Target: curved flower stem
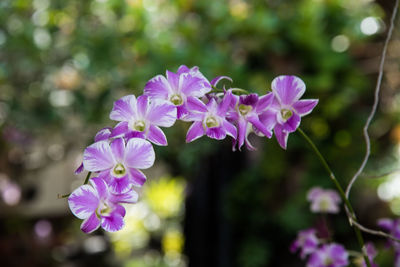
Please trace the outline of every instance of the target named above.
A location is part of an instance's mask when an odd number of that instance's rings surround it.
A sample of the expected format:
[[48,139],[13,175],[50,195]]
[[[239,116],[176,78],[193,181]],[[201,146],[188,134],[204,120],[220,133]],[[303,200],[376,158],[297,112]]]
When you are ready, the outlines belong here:
[[[89,171],[84,181],[83,185],[87,184],[91,175],[91,171],[90,173]],[[72,194],[70,193],[68,194],[62,195],[58,194],[58,199],[67,198]]]
[[335,185],[345,205],[349,211],[348,217],[350,225],[352,226],[355,232],[357,240],[361,249],[365,261],[368,267],[372,267],[368,257],[365,252],[365,247],[364,240],[361,233],[360,229],[354,224],[352,222],[358,223],[355,215],[354,210],[350,202],[346,196],[342,187],[336,178],[328,163],[322,155],[319,150],[311,139],[304,132],[301,128],[298,128],[298,131],[309,144],[312,148],[318,157],[325,169],[328,173],[330,178]]
[[379,96],[383,74],[387,48],[393,32],[395,19],[397,14],[397,12],[399,5],[399,0],[396,0],[392,14],[390,22],[390,26],[385,40],[380,62],[379,68],[379,72],[376,84],[374,96],[374,101],[369,115],[363,129],[363,134],[366,146],[366,150],[364,158],[359,168],[352,178],[347,186],[345,194],[348,199],[352,187],[360,175],[363,171],[368,161],[370,154],[371,147],[371,143],[368,131],[369,126],[371,122],[375,115],[379,101]]

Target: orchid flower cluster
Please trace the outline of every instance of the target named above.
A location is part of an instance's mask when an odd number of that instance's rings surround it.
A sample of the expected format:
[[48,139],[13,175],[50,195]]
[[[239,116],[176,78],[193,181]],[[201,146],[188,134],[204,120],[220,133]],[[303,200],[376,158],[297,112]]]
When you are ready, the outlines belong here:
[[101,227],[111,232],[120,230],[124,224],[125,210],[121,203],[135,203],[138,199],[137,189],[145,183],[146,177],[141,170],[149,168],[154,165],[155,157],[153,145],[167,146],[167,139],[161,127],[172,127],[177,119],[192,123],[186,135],[186,142],[191,142],[205,135],[214,139],[221,140],[229,136],[233,139],[233,150],[240,149],[245,145],[250,151],[255,149],[248,140],[250,132],[270,139],[274,133],[280,146],[286,150],[288,136],[298,128],[302,117],[310,113],[319,101],[315,99],[300,100],[306,89],[304,82],[296,76],[280,76],[274,79],[271,86],[272,91],[260,96],[256,94],[239,94],[245,90],[236,88],[224,89],[217,89],[217,84],[224,79],[232,81],[228,76],[218,76],[210,82],[200,71],[198,67],[189,68],[182,64],[176,73],[166,70],[166,76],[158,75],[148,81],[141,96],[127,95],[116,101],[110,114],[110,119],[119,122],[112,128],[104,128],[97,133],[94,139],[94,143],[86,148],[83,154],[83,162],[75,172],[79,173],[85,170],[94,175],[89,181],[72,192],[68,199],[69,206],[73,214],[83,221],[80,229],[87,234]]
[[[305,260],[308,256],[306,267],[343,267],[349,265],[349,257],[351,252],[347,251],[343,245],[332,242],[327,242],[329,238],[319,238],[324,235],[315,228],[311,228],[299,231],[296,240],[294,240],[290,247],[290,251],[293,253],[300,251],[300,259]],[[307,200],[311,202],[310,210],[314,213],[328,214],[326,213],[337,214],[340,210],[339,205],[341,201],[339,194],[335,190],[327,189],[323,189],[319,187],[315,187],[310,189],[307,195]],[[372,267],[379,267],[373,260],[377,254],[377,252],[372,242],[368,242],[365,246],[365,250]],[[357,266],[363,267],[367,266],[361,253],[353,252]],[[390,227],[386,228],[392,230],[393,221],[387,220],[385,225],[390,225]]]

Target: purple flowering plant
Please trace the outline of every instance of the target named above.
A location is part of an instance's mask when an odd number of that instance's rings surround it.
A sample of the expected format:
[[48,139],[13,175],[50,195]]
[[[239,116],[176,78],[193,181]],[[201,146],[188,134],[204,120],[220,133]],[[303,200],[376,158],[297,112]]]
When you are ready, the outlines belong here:
[[[311,203],[311,211],[321,213],[339,213],[339,204],[344,203],[346,214],[354,229],[362,252],[358,253],[366,266],[371,267],[371,262],[376,253],[370,247],[369,252],[365,247],[361,231],[353,209],[348,199],[349,186],[345,193],[326,161],[310,138],[300,128],[301,118],[311,113],[318,103],[318,99],[302,99],[306,89],[305,83],[298,77],[290,75],[281,75],[272,80],[271,89],[262,96],[239,88],[216,88],[221,79],[233,80],[226,76],[219,76],[210,81],[201,73],[198,67],[189,67],[181,65],[176,72],[166,71],[166,75],[156,75],[145,84],[143,96],[128,95],[116,100],[110,114],[110,119],[118,122],[115,126],[101,129],[96,135],[93,143],[84,150],[82,163],[74,173],[88,172],[84,184],[69,194],[60,197],[68,197],[68,204],[73,214],[78,218],[83,220],[81,228],[84,233],[91,233],[100,227],[109,232],[121,230],[124,224],[125,210],[121,203],[135,203],[138,199],[137,191],[146,181],[146,177],[141,170],[152,167],[155,161],[154,145],[161,146],[168,146],[167,138],[161,127],[172,127],[177,120],[192,123],[186,134],[186,142],[190,143],[205,135],[211,139],[222,140],[228,136],[232,139],[233,151],[242,149],[244,144],[249,151],[257,149],[249,142],[248,137],[250,133],[270,139],[274,136],[281,147],[287,149],[289,134],[298,131],[310,145],[327,171],[338,191],[326,190],[316,187],[309,191],[307,198]],[[319,238],[317,229],[310,228],[299,232],[298,236],[289,249],[293,252],[300,251],[300,257],[307,260],[307,267],[339,267],[349,265],[349,253],[342,245]],[[383,228],[395,235],[387,222]]]

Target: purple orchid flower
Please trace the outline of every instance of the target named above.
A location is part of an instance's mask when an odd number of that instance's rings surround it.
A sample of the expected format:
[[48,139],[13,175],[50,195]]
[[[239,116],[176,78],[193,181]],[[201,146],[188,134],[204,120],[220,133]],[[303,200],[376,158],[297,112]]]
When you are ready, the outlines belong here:
[[110,119],[120,121],[112,131],[111,137],[122,136],[128,138],[137,137],[147,139],[157,145],[167,146],[167,140],[165,135],[159,127],[170,127],[175,123],[177,115],[176,111],[176,107],[165,101],[159,100],[150,101],[149,97],[144,95],[140,96],[136,99],[135,95],[128,95],[116,101],[110,115]]
[[[385,230],[386,231],[395,238],[400,239],[400,219],[394,219],[384,218],[378,220],[378,226]],[[388,247],[392,246],[394,248],[395,254],[394,266],[396,267],[400,266],[400,244],[397,242],[392,240],[388,240]]]
[[309,190],[309,191],[307,195],[307,201],[308,199],[311,203],[311,211],[317,213],[319,212],[324,213],[338,213],[340,209],[339,204],[341,203],[341,199],[339,195],[335,190],[331,190],[329,189],[325,190],[319,187],[314,187]]
[[275,78],[272,82],[272,91],[275,97],[271,106],[271,109],[276,112],[276,124],[274,128],[274,132],[278,142],[282,148],[286,149],[287,145],[287,141],[289,133],[296,131],[300,124],[301,118],[302,117],[310,113],[317,104],[319,100],[315,99],[309,99],[299,100],[304,93],[306,87],[304,83],[299,77],[283,75]]
[[[106,128],[102,128],[95,136],[94,141],[96,142],[104,140],[108,140],[110,137],[112,128],[110,127],[104,127]],[[76,169],[74,173],[76,174],[80,174],[84,169],[83,161],[77,169]]]
[[[378,267],[378,264],[374,263],[373,260],[376,256],[378,253],[374,246],[372,242],[367,242],[365,246],[365,250],[371,264],[371,267]],[[360,267],[367,267],[367,265],[363,257],[360,257],[361,263]]]
[[81,186],[72,192],[68,199],[69,206],[73,214],[80,219],[84,220],[81,226],[81,230],[86,233],[90,233],[98,229],[100,225],[105,231],[114,232],[120,230],[124,224],[123,218],[125,215],[125,210],[123,206],[118,203],[135,203],[138,199],[138,195],[133,189],[123,194],[117,195],[111,194],[107,185],[102,178],[90,178],[91,186],[87,184]]
[[110,143],[107,141],[101,141],[93,144],[86,148],[84,152],[84,158],[83,162],[86,170],[94,172],[99,172],[99,177],[104,179],[109,185],[111,192],[119,194],[124,193],[130,190],[132,186],[142,186],[146,180],[146,176],[138,169],[146,169],[150,167],[154,164],[155,156],[154,150],[151,143],[143,139],[137,138],[131,138],[125,145],[125,140],[122,138],[117,138]]
[[200,98],[210,91],[211,87],[210,83],[199,70],[197,66],[190,69],[183,65],[178,68],[177,74],[166,70],[166,77],[159,75],[154,77],[145,85],[144,94],[149,96],[153,99],[162,99],[170,102],[177,107],[177,118],[180,119],[188,113],[186,105],[188,99],[196,98]]
[[300,249],[300,257],[303,259],[308,255],[312,253],[318,248],[319,242],[319,241],[316,235],[317,230],[310,228],[312,229],[308,229],[300,231],[299,232],[295,241],[291,244],[290,249],[291,252],[294,253],[298,250]]
[[249,150],[256,150],[251,144],[248,139],[248,135],[252,132],[254,132],[259,135],[263,135],[268,138],[272,138],[272,130],[274,126],[274,122],[265,124],[260,121],[259,115],[266,112],[272,102],[274,94],[270,93],[260,97],[256,94],[243,95],[235,97],[232,105],[233,109],[228,115],[228,119],[232,122],[236,123],[238,131],[238,136],[233,145],[234,149],[237,143],[239,151],[244,143],[246,146]]
[[343,267],[349,265],[348,257],[348,253],[342,245],[332,243],[330,244],[326,244],[322,246],[314,252],[311,255],[307,263],[307,267]]
[[191,112],[183,118],[186,121],[194,121],[187,133],[186,142],[191,142],[199,138],[205,134],[209,137],[214,139],[221,140],[225,138],[228,135],[235,139],[237,135],[237,131],[234,125],[226,120],[226,115],[231,102],[233,99],[232,91],[228,91],[220,103],[218,104],[214,98],[211,98],[207,104],[205,104],[197,98],[188,99],[187,106]]

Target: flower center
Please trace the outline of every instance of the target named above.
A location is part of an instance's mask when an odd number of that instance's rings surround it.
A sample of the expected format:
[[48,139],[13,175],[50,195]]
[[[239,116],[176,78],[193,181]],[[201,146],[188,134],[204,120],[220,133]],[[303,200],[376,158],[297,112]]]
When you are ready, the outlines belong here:
[[118,178],[123,177],[125,175],[126,171],[126,170],[123,164],[119,163],[117,164],[116,164],[113,170],[113,174]]
[[240,104],[238,109],[239,109],[240,114],[243,116],[244,116],[251,112],[253,108],[251,107],[253,106],[248,105]]
[[281,109],[281,111],[280,112],[282,117],[284,121],[287,121],[293,114],[293,112],[291,110],[287,109]]
[[328,258],[325,258],[324,263],[325,266],[331,266],[334,262],[330,257],[326,257]]
[[146,126],[146,123],[145,125],[144,121],[139,120],[139,121],[134,122],[133,128],[137,131],[142,132],[145,130]]
[[111,207],[106,204],[107,203],[101,202],[97,210],[96,211],[96,215],[99,217],[103,216],[107,216],[110,215],[111,211],[112,211]]
[[170,97],[170,101],[176,106],[182,105],[183,104],[183,100],[181,96],[177,94],[175,94]]
[[330,206],[330,201],[328,199],[324,198],[325,199],[320,200],[319,206],[321,211],[328,211],[331,205]]
[[208,129],[209,128],[218,127],[219,125],[218,120],[213,116],[208,116],[205,121],[205,123]]

